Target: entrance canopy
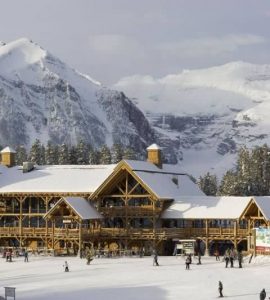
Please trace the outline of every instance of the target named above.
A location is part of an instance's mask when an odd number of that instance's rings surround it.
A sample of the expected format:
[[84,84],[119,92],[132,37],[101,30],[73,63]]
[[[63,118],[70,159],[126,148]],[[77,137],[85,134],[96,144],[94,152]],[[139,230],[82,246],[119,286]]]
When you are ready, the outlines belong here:
[[45,219],[49,219],[56,216],[63,215],[63,211],[67,209],[71,214],[76,216],[81,220],[99,219],[103,218],[99,212],[85,199],[81,197],[63,197],[46,213],[44,217]]

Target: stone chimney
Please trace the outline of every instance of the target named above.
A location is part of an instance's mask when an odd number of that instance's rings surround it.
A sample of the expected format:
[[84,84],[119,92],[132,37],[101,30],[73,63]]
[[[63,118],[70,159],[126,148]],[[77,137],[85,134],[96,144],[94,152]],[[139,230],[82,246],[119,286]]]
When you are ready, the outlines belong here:
[[1,164],[6,166],[9,167],[13,167],[15,164],[15,159],[16,151],[14,150],[10,147],[6,147],[0,152],[1,154]]
[[161,148],[156,144],[151,144],[147,149],[148,154],[147,161],[156,165],[157,167],[162,168],[161,150]]

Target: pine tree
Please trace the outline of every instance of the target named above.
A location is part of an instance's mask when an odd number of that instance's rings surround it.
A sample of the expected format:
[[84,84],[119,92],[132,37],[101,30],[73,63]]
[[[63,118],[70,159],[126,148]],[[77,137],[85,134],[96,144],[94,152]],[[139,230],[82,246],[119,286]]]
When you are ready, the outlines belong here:
[[237,182],[237,175],[235,171],[230,170],[226,172],[226,173],[222,179],[221,182],[219,189],[218,195],[222,195],[220,196],[226,195],[230,196],[235,195],[240,195],[238,190],[237,189],[238,185]]
[[76,163],[77,165],[77,152],[75,147],[73,146],[71,146],[69,150],[68,157],[69,164],[75,165]]
[[200,188],[206,195],[211,196],[215,196],[217,193],[218,188],[217,183],[217,178],[215,175],[211,175],[209,172],[204,176],[199,178],[199,180],[198,184]]
[[69,155],[68,148],[66,144],[62,144],[59,149],[59,157],[58,161],[59,165],[65,165],[69,164]]
[[88,164],[88,147],[83,140],[80,140],[76,148],[77,156],[77,164],[82,165]]
[[251,195],[252,191],[251,168],[251,161],[250,154],[249,150],[245,147],[242,147],[239,151],[238,155],[237,166],[237,172],[236,176],[237,184],[237,190],[239,191],[239,195],[246,196]]
[[123,155],[123,159],[130,160],[136,160],[136,155],[134,151],[130,148],[126,148],[124,151]]
[[113,144],[112,149],[111,147],[111,151],[112,163],[117,163],[121,161],[123,157],[123,148],[121,144]]
[[41,152],[40,157],[40,165],[45,165],[46,164],[45,159],[45,148],[43,144],[41,146],[40,154]]
[[48,141],[47,144],[45,152],[45,161],[47,165],[53,165],[55,161],[55,151],[54,147],[50,141]]
[[241,148],[239,151],[236,167],[236,171],[230,171],[226,173],[222,180],[221,185],[219,190],[219,194],[224,195],[255,196],[266,195],[270,195],[270,148],[266,145],[262,145],[264,146],[254,148],[251,152],[245,148]]
[[18,146],[16,149],[16,165],[22,165],[24,161],[25,163],[27,160],[27,152],[24,146]]
[[103,145],[100,151],[100,164],[111,164],[111,153],[109,148],[105,145]]
[[58,165],[59,163],[59,146],[58,145],[54,145],[53,149],[54,151],[54,165]]
[[39,139],[36,139],[34,143],[31,148],[29,155],[29,160],[34,163],[40,165],[42,164],[42,149],[41,151],[42,146]]
[[91,165],[95,165],[99,164],[99,159],[97,151],[96,151],[92,148],[90,148],[89,151],[89,164]]

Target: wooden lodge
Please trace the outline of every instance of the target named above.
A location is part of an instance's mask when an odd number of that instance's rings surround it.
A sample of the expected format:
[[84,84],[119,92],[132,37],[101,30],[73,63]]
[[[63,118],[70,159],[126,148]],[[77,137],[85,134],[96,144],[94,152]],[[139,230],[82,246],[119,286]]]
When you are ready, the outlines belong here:
[[252,250],[254,243],[253,228],[260,226],[268,227],[270,218],[270,197],[208,197],[203,194],[195,183],[175,165],[162,164],[160,148],[154,144],[148,148],[148,161],[124,160],[115,165],[87,165],[37,166],[27,162],[22,166],[14,166],[14,152],[10,147],[2,150],[2,164],[0,168],[0,246],[25,247],[35,249],[76,254],[91,244],[98,250],[112,252],[131,251],[135,252],[144,249],[145,253],[150,253],[153,248],[157,248],[160,254],[171,255],[178,239],[194,239],[202,250],[210,253],[217,248],[221,251],[230,246],[247,250]]

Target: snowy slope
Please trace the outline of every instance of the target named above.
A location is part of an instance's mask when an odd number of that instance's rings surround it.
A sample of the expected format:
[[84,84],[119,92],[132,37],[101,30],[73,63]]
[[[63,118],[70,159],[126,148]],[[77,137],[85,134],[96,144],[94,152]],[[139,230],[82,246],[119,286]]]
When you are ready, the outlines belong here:
[[[46,257],[30,255],[29,262],[25,263],[23,257],[14,258],[12,263],[7,262],[2,258],[0,262],[1,285],[0,296],[4,296],[4,287],[16,287],[16,299],[25,300],[45,300],[49,299],[60,300],[82,300],[89,299],[102,300],[106,299],[127,300],[188,300],[192,299],[209,300],[218,298],[218,281],[222,280],[224,297],[234,300],[244,299],[249,300],[259,299],[260,291],[265,288],[268,297],[270,292],[269,283],[269,257],[258,256],[249,264],[249,257],[244,258],[243,268],[239,270],[237,259],[234,268],[225,268],[225,263],[221,260],[216,262],[215,257],[202,256],[202,265],[197,265],[197,257],[194,257],[190,270],[185,270],[185,257],[169,257],[159,256],[160,267],[154,266],[150,256],[142,258],[134,257],[126,258],[96,258],[90,265],[86,265],[86,260],[75,257]],[[63,272],[63,266],[66,260],[69,265],[70,272]]]
[[270,144],[270,120],[269,116],[270,102],[270,65],[257,65],[241,62],[233,62],[220,66],[197,70],[185,70],[178,74],[170,75],[157,79],[150,76],[135,76],[124,78],[113,87],[122,90],[145,112],[150,122],[167,142],[167,138],[175,141],[173,146],[186,169],[196,176],[203,174],[208,171],[215,172],[221,174],[233,165],[236,151],[242,144],[251,147],[265,143]]
[[[143,114],[123,93],[102,87],[100,83],[91,78],[73,69],[41,47],[28,39],[23,38],[7,44],[0,46],[0,144],[15,146],[19,144],[30,146],[37,137],[44,143],[50,140],[55,143],[75,144],[82,139],[96,147],[106,144],[110,146],[115,142],[120,142],[124,145],[132,147],[136,150],[140,151],[153,141],[153,132]],[[112,112],[114,112],[114,117],[112,120]]]

